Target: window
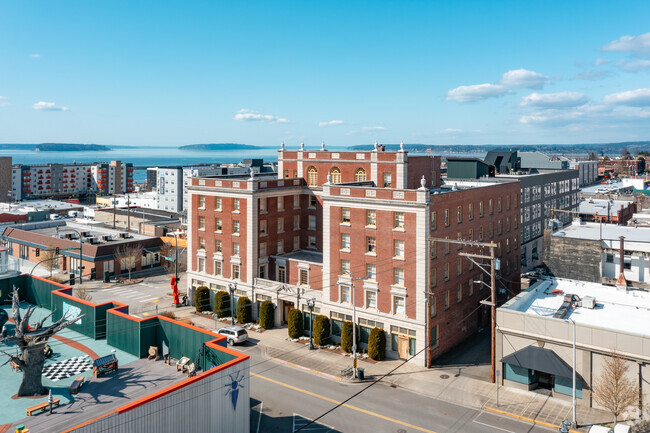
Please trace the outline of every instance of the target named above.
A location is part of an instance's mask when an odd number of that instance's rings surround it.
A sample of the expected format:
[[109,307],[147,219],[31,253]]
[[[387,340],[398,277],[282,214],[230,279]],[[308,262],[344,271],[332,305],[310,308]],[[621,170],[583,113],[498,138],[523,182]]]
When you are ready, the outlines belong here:
[[431,244],[431,258],[437,258],[437,241],[432,241]]
[[484,229],[482,224],[479,228],[479,241],[483,241],[484,239]]
[[259,200],[259,204],[260,212],[263,213],[267,213],[267,198],[260,198]]
[[394,257],[397,257],[404,258],[405,251],[404,250],[404,241],[402,240],[395,240],[394,243]]
[[448,289],[445,293],[445,309],[449,309],[450,305],[450,292]]
[[430,329],[430,344],[429,348],[432,349],[437,347],[439,343],[438,340],[438,327],[439,326],[435,325]]
[[497,210],[499,213],[502,212],[502,200],[500,196],[497,200]]
[[376,280],[376,265],[374,264],[366,264],[366,271],[367,279],[372,280]]
[[215,231],[218,232],[222,232],[222,219],[220,218],[215,218]]
[[375,254],[376,252],[376,238],[374,237],[366,237],[366,246],[367,244],[366,252],[369,253]]
[[462,223],[462,206],[458,206],[457,209],[457,223]]
[[205,217],[203,216],[199,216],[198,219],[198,230],[205,230]]
[[205,272],[205,258],[203,257],[198,257],[197,260],[197,271],[200,272]]
[[365,296],[365,304],[366,308],[375,309],[377,308],[377,292],[371,290],[367,290]]
[[289,170],[284,170],[283,173],[284,178],[289,178]]
[[449,273],[449,263],[445,263],[444,272],[444,277],[445,281],[449,281],[450,278]]
[[340,274],[343,275],[349,275],[350,273],[350,261],[348,260],[341,260],[341,270]]
[[240,199],[238,198],[233,198],[233,211],[240,211]]
[[393,314],[398,315],[405,315],[405,298],[401,296],[393,296]]
[[471,222],[474,218],[473,203],[469,203],[468,206],[468,218]]
[[198,198],[198,208],[201,209],[205,209],[205,195],[199,195]]
[[383,173],[383,187],[386,188],[390,188],[392,185],[392,178],[391,173]]
[[405,217],[403,212],[394,212],[394,228],[399,229],[404,229],[405,225]]
[[609,263],[613,263],[614,261],[614,255],[612,254],[607,254],[606,257],[606,262]]
[[233,233],[234,234],[239,234],[240,232],[240,221],[238,220],[234,220],[232,221],[233,225],[233,229],[232,227]]
[[266,235],[267,233],[267,221],[265,220],[261,220],[260,223],[260,234],[262,235]]
[[278,211],[284,211],[284,196],[279,196],[277,199],[277,207]]
[[474,239],[474,232],[473,228],[470,228],[468,234],[468,240],[473,241]]
[[293,239],[293,250],[297,250],[300,249],[300,236],[294,236]]
[[341,234],[341,249],[344,250],[350,250],[350,235],[346,233],[342,233],[344,234]]
[[510,196],[506,196],[506,210],[510,210]]
[[493,213],[493,199],[489,199],[488,206],[488,210],[490,215],[494,214]]
[[348,208],[341,208],[341,222],[344,223],[349,224],[350,222],[350,209]]
[[502,233],[502,220],[498,220],[497,222],[498,234],[501,235]]
[[479,204],[479,216],[482,217],[484,216],[484,206],[483,201],[480,201]]
[[223,272],[223,265],[222,261],[214,261],[215,275],[222,276]]
[[354,178],[355,182],[361,182],[366,181],[366,171],[362,168],[357,168],[355,171]]
[[366,226],[376,226],[376,211],[374,210],[367,210],[366,213]]
[[298,177],[298,173],[297,169],[294,169],[293,172],[293,177],[296,178]]
[[342,303],[350,303],[351,295],[351,290],[350,286],[342,285],[340,287],[341,294],[341,298],[340,298]]
[[[268,264],[263,264],[259,266],[259,268],[258,277],[262,279],[267,279],[268,269]],[[258,297],[260,296],[259,294]]]
[[431,317],[435,317],[437,314],[437,300],[436,296],[431,296],[430,299],[430,311]]
[[316,228],[316,216],[314,215],[309,215],[309,230],[315,230]]
[[309,285],[309,274],[308,270],[304,269],[300,269],[299,272],[299,285]]
[[445,227],[448,227],[449,225],[449,209],[445,209],[444,214],[444,223]]
[[337,184],[341,183],[341,171],[338,167],[334,167],[330,170],[331,182],[332,183]]
[[459,304],[462,300],[463,295],[462,290],[462,284],[460,283],[458,283],[457,292],[457,301]]
[[468,290],[469,296],[472,296],[474,291],[473,286],[473,278],[470,278],[468,282]]
[[215,252],[217,252],[221,253],[222,251],[222,240],[218,239],[216,239],[215,242]]
[[200,250],[205,250],[205,238],[201,237],[199,237],[198,240],[199,240],[198,244],[199,244],[198,246]]
[[232,264],[232,279],[239,280],[240,278],[240,265],[238,264]]
[[233,249],[233,256],[239,256],[240,252],[240,247],[239,243],[235,242],[232,243]]
[[[445,247],[444,250],[444,251],[447,256],[450,252],[450,243],[448,242],[444,242]],[[444,238],[448,240],[450,238],[447,236]]]
[[400,268],[394,268],[394,284],[397,285],[403,286],[404,284],[404,269]]
[[[462,241],[463,240],[462,233],[463,232],[457,232],[457,239],[458,241]],[[463,246],[461,243],[458,243],[457,246],[457,250],[461,250]]]
[[294,215],[293,220],[293,229],[295,230],[299,230],[300,228],[300,216],[298,215]]
[[431,230],[433,231],[437,229],[437,213],[436,211],[432,211],[431,216]]
[[307,171],[307,185],[310,186],[317,186],[318,182],[317,170],[314,166],[310,166]]
[[317,200],[316,196],[314,195],[310,195],[310,200],[309,207],[313,209],[316,208]]
[[461,275],[463,270],[462,263],[463,258],[457,258],[457,275]]
[[316,248],[317,244],[316,241],[316,237],[314,236],[309,236],[308,239],[309,244],[308,247],[311,248]]
[[283,217],[279,217],[277,220],[277,232],[279,233],[283,233],[284,231],[284,219]]
[[215,200],[215,210],[220,211],[222,210],[222,198],[220,197],[216,197]]
[[300,205],[300,196],[298,195],[294,195],[293,198],[293,205],[294,209],[299,209]]
[[259,244],[259,253],[260,257],[265,257],[267,254],[267,243],[265,242]]
[[277,265],[277,281],[280,282],[286,282],[286,270],[285,265]]
[[284,240],[281,239],[277,241],[277,252],[278,254],[282,254],[284,251]]

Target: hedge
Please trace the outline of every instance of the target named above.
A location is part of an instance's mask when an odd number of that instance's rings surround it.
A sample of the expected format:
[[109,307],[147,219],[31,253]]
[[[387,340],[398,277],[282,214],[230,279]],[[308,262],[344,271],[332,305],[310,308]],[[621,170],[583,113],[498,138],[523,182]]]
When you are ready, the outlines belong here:
[[374,327],[371,331],[369,336],[368,345],[368,355],[371,359],[376,360],[381,360],[385,359],[386,347],[386,334],[384,330],[377,327]]
[[293,309],[289,311],[288,322],[288,333],[290,338],[296,339],[303,335],[304,331],[303,322],[303,315],[301,311],[297,309]]
[[231,308],[230,304],[231,300],[229,293],[225,291],[219,291],[215,294],[214,303],[214,308],[213,312],[220,318],[231,317]]
[[205,286],[201,286],[196,289],[195,294],[195,304],[197,312],[210,311],[210,289]]
[[275,315],[274,307],[272,301],[265,301],[260,305],[259,316],[259,322],[260,326],[264,329],[272,329],[274,326],[274,313]]
[[323,315],[319,315],[315,317],[313,324],[313,330],[314,334],[313,338],[315,343],[320,346],[326,344],[331,332],[329,317]]
[[240,297],[237,303],[237,320],[240,324],[244,324],[252,322],[252,305],[250,299],[247,297]]
[[[351,353],[353,344],[353,325],[351,321],[346,321],[343,325],[341,333],[341,348],[346,352]],[[359,334],[357,331],[357,344],[359,340]]]

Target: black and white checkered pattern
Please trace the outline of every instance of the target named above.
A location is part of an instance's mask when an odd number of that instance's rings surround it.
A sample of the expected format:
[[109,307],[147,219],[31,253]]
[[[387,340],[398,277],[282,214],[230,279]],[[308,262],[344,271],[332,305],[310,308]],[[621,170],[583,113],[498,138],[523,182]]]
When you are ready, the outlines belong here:
[[42,373],[43,376],[53,381],[53,382],[91,370],[92,370],[93,366],[92,360],[86,355],[85,356],[75,357],[44,366]]

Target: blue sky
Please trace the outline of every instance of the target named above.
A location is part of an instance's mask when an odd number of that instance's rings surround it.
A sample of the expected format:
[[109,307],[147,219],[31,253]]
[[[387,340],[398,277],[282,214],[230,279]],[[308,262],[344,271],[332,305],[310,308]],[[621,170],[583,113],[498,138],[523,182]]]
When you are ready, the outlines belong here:
[[273,2],[238,1],[172,2],[136,1],[6,1],[0,3],[0,142],[34,143],[47,141],[130,145],[179,145],[210,142],[234,142],[295,147],[303,140],[308,147],[318,147],[323,139],[331,147],[378,141],[382,143],[481,144],[575,143],[650,140],[650,2],[574,1],[517,1]]

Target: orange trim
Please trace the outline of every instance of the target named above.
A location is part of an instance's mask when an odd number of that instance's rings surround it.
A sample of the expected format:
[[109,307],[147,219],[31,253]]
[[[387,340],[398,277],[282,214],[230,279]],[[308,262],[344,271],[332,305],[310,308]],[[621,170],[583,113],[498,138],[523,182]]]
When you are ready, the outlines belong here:
[[65,337],[54,334],[52,337],[53,338],[60,341],[65,344],[85,353],[93,359],[95,359],[100,356],[89,348],[75,341]]

